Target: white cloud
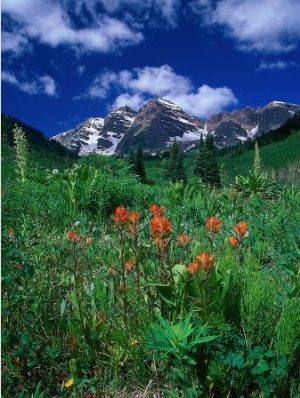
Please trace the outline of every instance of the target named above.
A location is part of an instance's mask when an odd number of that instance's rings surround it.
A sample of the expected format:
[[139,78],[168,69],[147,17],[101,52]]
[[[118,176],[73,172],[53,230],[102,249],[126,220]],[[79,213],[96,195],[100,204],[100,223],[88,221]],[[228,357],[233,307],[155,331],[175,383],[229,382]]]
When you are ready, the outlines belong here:
[[283,70],[291,68],[296,66],[296,63],[291,61],[275,60],[277,61],[271,62],[262,61],[259,66],[257,70],[259,71],[262,70]]
[[220,0],[216,2],[205,0],[194,0],[191,4],[191,8],[196,14],[204,16],[205,23],[211,25],[217,25],[223,28],[225,33],[234,39],[238,43],[238,47],[244,51],[258,51],[264,53],[275,53],[288,52],[295,49],[300,41],[300,26],[299,22],[300,8],[300,2],[297,0]]
[[7,71],[2,71],[1,76],[1,80],[15,86],[20,90],[25,92],[31,95],[40,94],[44,94],[50,96],[57,96],[57,89],[55,81],[52,77],[46,75],[42,76],[38,76],[33,79],[25,81],[19,81],[15,74],[11,72]]
[[32,47],[29,42],[27,38],[21,34],[17,32],[2,32],[1,37],[1,50],[4,52],[10,52],[14,54],[18,54],[21,55],[31,50]]
[[5,81],[6,82],[14,85],[18,85],[19,83],[15,75],[12,73],[8,71],[2,71],[1,74],[1,80]]
[[153,67],[137,68],[132,71],[123,70],[118,73],[107,71],[97,77],[90,87],[88,92],[89,96],[105,98],[109,95],[115,94],[116,98],[110,108],[113,109],[120,106],[127,105],[137,110],[142,106],[153,96],[161,96],[173,102],[185,110],[188,114],[197,116],[202,118],[206,118],[212,113],[218,112],[232,104],[237,104],[237,100],[234,95],[231,89],[225,87],[213,88],[206,85],[196,88],[192,84],[190,80],[186,77],[176,74],[169,65],[163,65],[160,67]]
[[[143,39],[142,33],[133,29],[125,23],[120,20],[103,15],[98,15],[88,26],[76,29],[74,22],[69,16],[68,11],[62,5],[46,0],[18,0],[14,1],[6,0],[2,0],[2,12],[10,15],[16,25],[18,23],[18,33],[15,32],[13,26],[8,29],[7,22],[5,33],[7,39],[11,35],[10,41],[13,42],[12,36],[14,36],[15,46],[9,46],[9,49],[21,53],[20,45],[16,45],[22,40],[27,41],[34,39],[51,46],[56,47],[60,45],[68,45],[81,52],[95,51],[96,52],[108,52],[123,47],[140,43]],[[8,51],[7,44],[2,50]]]

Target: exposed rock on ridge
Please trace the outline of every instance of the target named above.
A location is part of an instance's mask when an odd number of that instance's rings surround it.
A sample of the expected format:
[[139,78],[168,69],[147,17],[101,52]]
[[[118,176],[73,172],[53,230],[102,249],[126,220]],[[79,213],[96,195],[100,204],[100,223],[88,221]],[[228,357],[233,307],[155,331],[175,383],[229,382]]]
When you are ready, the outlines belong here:
[[156,154],[162,151],[168,151],[175,137],[182,150],[186,151],[198,145],[201,134],[213,133],[216,143],[218,147],[231,146],[255,137],[280,126],[297,111],[300,109],[299,105],[278,101],[274,101],[256,110],[250,106],[230,112],[221,112],[210,116],[206,123],[194,116],[190,116],[175,104],[159,96],[147,102],[137,113],[126,105],[111,112],[104,118],[90,118],[75,128],[59,134],[52,138],[73,151],[81,155],[89,153],[96,153],[108,155],[116,154],[120,156],[129,153],[131,149],[136,149],[138,142],[142,147],[143,151]]

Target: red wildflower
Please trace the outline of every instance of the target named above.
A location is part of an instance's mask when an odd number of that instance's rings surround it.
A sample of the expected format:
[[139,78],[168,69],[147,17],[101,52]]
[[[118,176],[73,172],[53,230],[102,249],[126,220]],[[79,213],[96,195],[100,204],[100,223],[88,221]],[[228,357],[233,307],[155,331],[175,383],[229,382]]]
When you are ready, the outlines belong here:
[[239,241],[235,236],[232,236],[228,237],[228,239],[232,247],[235,248],[239,242]]
[[125,263],[125,271],[128,272],[133,272],[133,269],[135,265],[135,262],[131,260],[127,260]]
[[140,218],[140,214],[136,212],[129,212],[128,215],[128,219],[132,224],[133,222],[133,224],[138,222]]
[[167,248],[170,242],[170,239],[164,239],[158,238],[154,238],[154,240],[157,246],[161,251],[161,252],[165,252],[166,248]]
[[202,252],[198,257],[197,255],[196,261],[202,268],[206,273],[210,270],[215,260],[215,258],[211,255],[210,255],[206,252]]
[[197,274],[199,267],[199,263],[197,261],[193,261],[195,262],[192,262],[189,266],[185,268],[186,272],[193,274]]
[[130,212],[128,216],[128,220],[130,221],[130,224],[128,228],[129,232],[130,232],[133,234],[138,234],[140,229],[139,228],[138,222],[140,218],[140,214],[136,212]]
[[187,236],[187,235],[183,233],[183,234],[178,235],[177,239],[178,241],[178,245],[181,246],[187,246],[192,239],[192,236]]
[[115,268],[111,267],[108,267],[108,272],[110,272],[113,276],[114,274],[115,276],[116,272]]
[[83,238],[82,237],[82,236],[78,234],[74,231],[69,231],[67,235],[68,236],[68,240],[73,243],[75,243]]
[[209,217],[206,221],[206,223],[205,227],[208,231],[213,232],[219,232],[221,228],[222,224],[222,221],[216,217],[212,216],[213,217]]
[[14,234],[15,232],[13,228],[9,228],[8,230],[9,234]]
[[167,238],[172,231],[172,226],[171,224],[165,217],[161,216],[154,216],[150,221],[150,223],[152,234],[154,238],[159,238],[163,239]]
[[234,231],[241,237],[243,237],[246,233],[248,229],[248,225],[244,222],[242,221],[238,223],[237,223],[234,228]]
[[129,221],[128,219],[129,213],[124,207],[120,206],[116,208],[113,216],[111,216],[111,219],[115,221],[116,223],[120,225],[124,225]]
[[164,216],[165,210],[166,209],[162,206],[156,204],[152,204],[149,209],[152,212],[153,216],[160,216],[158,217]]

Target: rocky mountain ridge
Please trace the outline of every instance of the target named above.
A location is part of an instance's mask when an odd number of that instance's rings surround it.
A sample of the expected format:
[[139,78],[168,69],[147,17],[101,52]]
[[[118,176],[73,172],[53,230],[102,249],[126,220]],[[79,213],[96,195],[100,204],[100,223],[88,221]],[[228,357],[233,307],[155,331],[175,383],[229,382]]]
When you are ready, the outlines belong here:
[[117,109],[107,114],[105,118],[90,118],[73,129],[61,133],[51,138],[80,155],[91,153],[97,153],[105,155],[126,155],[140,143],[144,152],[155,154],[169,150],[175,138],[184,152],[198,145],[201,134],[205,137],[209,133],[213,134],[216,145],[220,147],[231,146],[263,134],[280,126],[297,111],[300,109],[300,105],[277,101],[273,101],[266,105],[257,109],[248,106],[244,108],[230,112],[221,112],[210,116],[205,122],[194,116],[190,116],[175,104],[161,97],[156,97],[149,101],[137,112],[126,106]]

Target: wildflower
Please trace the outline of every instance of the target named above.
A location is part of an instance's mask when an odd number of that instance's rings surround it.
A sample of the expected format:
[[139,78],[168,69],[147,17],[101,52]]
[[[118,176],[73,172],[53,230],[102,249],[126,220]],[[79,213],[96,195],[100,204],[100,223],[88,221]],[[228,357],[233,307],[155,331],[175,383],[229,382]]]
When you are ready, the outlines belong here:
[[12,235],[16,232],[14,230],[13,228],[9,228],[8,231],[9,234]]
[[132,223],[134,224],[138,222],[140,218],[140,214],[136,212],[130,212],[128,215],[128,220]]
[[235,236],[232,236],[228,237],[228,239],[232,247],[235,248],[239,242],[239,241]]
[[157,246],[161,252],[165,252],[165,251],[168,246],[170,242],[170,239],[154,238],[154,240]]
[[165,210],[166,209],[162,206],[156,204],[152,204],[149,209],[152,212],[153,216],[164,216]]
[[161,216],[155,216],[150,220],[150,224],[153,237],[156,238],[164,239],[169,236],[169,235],[172,231],[172,226],[171,224],[165,217]]
[[234,231],[241,237],[245,236],[247,232],[248,228],[248,226],[245,222],[241,221],[242,222],[237,223],[234,228]]
[[212,216],[213,217],[209,217],[206,221],[206,223],[205,227],[208,231],[213,232],[219,232],[221,228],[222,224],[222,221],[216,217]]
[[138,342],[138,340],[136,339],[132,339],[130,343],[132,345],[136,345]]
[[199,267],[199,263],[197,261],[193,261],[195,262],[192,262],[189,266],[185,268],[186,272],[193,274],[197,274]]
[[128,272],[133,272],[133,267],[135,266],[135,262],[131,260],[127,260],[125,263],[125,271]]
[[92,242],[92,238],[91,237],[87,237],[85,241],[85,243],[87,246],[91,244]]
[[76,227],[80,225],[80,221],[76,221],[74,224]]
[[129,214],[127,210],[123,207],[120,206],[116,208],[113,216],[111,216],[112,220],[114,220],[117,224],[121,225],[125,225],[128,221],[128,216]]
[[128,227],[129,232],[130,232],[133,234],[138,234],[140,230],[139,227],[138,222],[140,218],[140,214],[136,212],[130,212],[128,216],[128,220],[130,221],[130,225]]
[[74,381],[73,379],[74,378],[70,379],[65,383],[65,387],[68,388],[73,385]]
[[202,252],[198,257],[197,255],[196,261],[202,268],[206,273],[209,272],[209,271],[215,260],[214,256],[210,255],[206,252]]
[[116,273],[116,272],[115,268],[111,267],[108,267],[108,272],[112,274],[113,275],[117,274]]
[[59,173],[58,169],[53,169],[52,172],[52,174],[58,174]]
[[177,239],[178,241],[178,246],[187,246],[192,239],[192,236],[187,236],[187,235],[183,233],[179,235],[178,235]]
[[67,235],[68,236],[68,240],[73,243],[75,243],[83,238],[82,237],[82,236],[77,234],[75,231],[69,231]]

